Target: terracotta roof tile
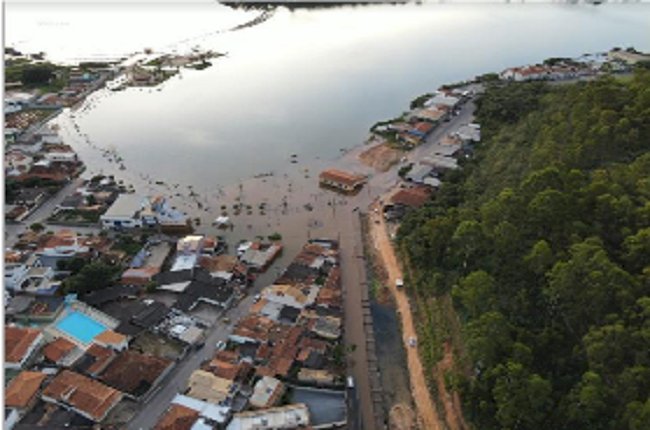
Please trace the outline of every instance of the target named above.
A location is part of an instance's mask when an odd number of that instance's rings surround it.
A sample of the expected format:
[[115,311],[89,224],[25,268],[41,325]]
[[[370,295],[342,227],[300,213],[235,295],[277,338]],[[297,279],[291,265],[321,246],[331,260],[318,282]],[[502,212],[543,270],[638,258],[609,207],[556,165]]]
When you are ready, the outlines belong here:
[[422,188],[413,188],[411,189],[402,189],[392,196],[391,202],[395,204],[400,204],[411,207],[420,207],[428,201],[430,197],[430,193],[426,190]]
[[88,374],[95,375],[103,371],[114,358],[115,358],[116,354],[114,351],[106,347],[96,344],[92,344],[86,351],[86,355],[90,356],[94,358],[94,362],[85,370]]
[[116,357],[100,376],[101,380],[112,386],[117,388],[124,392],[139,396],[147,392],[162,373],[172,364],[171,360],[126,350]]
[[199,416],[199,412],[184,406],[176,404],[172,404],[158,422],[154,428],[154,430],[189,430],[197,420]]
[[25,328],[10,326],[5,326],[5,361],[13,363],[20,362],[24,357],[33,343],[34,343],[41,333],[39,330],[30,328]]
[[49,360],[55,363],[59,362],[63,358],[77,346],[74,343],[62,337],[61,337],[47,344],[43,349],[43,355]]
[[70,406],[95,421],[101,421],[107,414],[122,398],[122,393],[99,382],[93,380],[80,374],[67,370],[62,370],[43,391],[42,396],[50,398]]
[[123,335],[111,330],[106,330],[94,338],[95,341],[110,345],[118,345],[126,340],[126,336]]
[[27,407],[30,402],[37,393],[46,376],[45,374],[40,372],[22,371],[8,384],[5,394],[5,406],[10,407],[23,408]]
[[334,169],[329,169],[320,173],[320,180],[328,180],[340,183],[349,186],[355,186],[361,183],[366,179],[364,176],[352,174],[340,170]]

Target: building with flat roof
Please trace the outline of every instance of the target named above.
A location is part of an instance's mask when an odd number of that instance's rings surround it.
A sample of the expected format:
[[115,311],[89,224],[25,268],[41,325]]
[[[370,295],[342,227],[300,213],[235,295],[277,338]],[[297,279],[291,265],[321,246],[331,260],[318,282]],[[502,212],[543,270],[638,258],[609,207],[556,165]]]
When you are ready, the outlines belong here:
[[278,404],[285,391],[285,385],[278,379],[268,376],[264,376],[255,384],[253,394],[250,399],[251,406],[255,408],[268,408]]
[[227,430],[263,430],[292,429],[310,426],[310,421],[309,410],[305,404],[299,403],[278,407],[245,412],[234,414],[233,418],[227,427]]
[[[182,406],[198,412],[200,418],[215,423],[219,426],[223,426],[228,420],[231,414],[231,407],[223,405],[219,405],[212,403],[200,400],[187,396],[181,394],[177,394],[172,401],[172,405]],[[215,428],[210,425],[210,429]]]
[[199,369],[191,374],[188,383],[188,390],[187,395],[197,399],[213,403],[218,403],[226,399],[230,394],[233,383],[232,381],[227,379],[218,377],[209,372]]
[[411,171],[406,174],[405,179],[410,182],[417,184],[422,184],[425,178],[431,175],[432,171],[432,166],[423,164],[418,165],[413,167]]
[[435,93],[435,95],[425,102],[425,107],[445,106],[451,108],[455,107],[459,102],[459,98],[447,95],[441,92]]
[[103,228],[109,229],[114,228],[137,228],[142,227],[143,223],[140,214],[145,205],[145,201],[142,197],[135,194],[120,194],[110,207],[100,218]]

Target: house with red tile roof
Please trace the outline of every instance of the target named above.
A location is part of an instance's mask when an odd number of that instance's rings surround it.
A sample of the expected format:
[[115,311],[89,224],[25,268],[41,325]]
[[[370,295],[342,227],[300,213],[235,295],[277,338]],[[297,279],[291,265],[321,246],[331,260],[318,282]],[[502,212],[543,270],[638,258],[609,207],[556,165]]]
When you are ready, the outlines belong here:
[[171,404],[171,405],[162,416],[154,428],[154,430],[190,430],[199,417],[199,412],[193,409],[177,404]]
[[68,370],[62,370],[47,386],[43,391],[41,396],[44,401],[57,404],[69,409],[95,422],[101,422],[116,405],[122,400],[123,394],[119,391],[107,386],[102,383]]
[[100,375],[100,379],[107,384],[120,390],[127,396],[136,399],[141,398],[157,385],[171,369],[175,363],[171,360],[127,350],[118,355]]
[[31,408],[36,400],[39,391],[43,382],[46,378],[45,374],[41,372],[22,371],[13,379],[9,383],[6,388],[5,395],[5,407],[9,407],[24,410]]
[[319,181],[321,185],[333,188],[346,193],[355,191],[361,188],[367,179],[366,176],[353,174],[336,169],[327,169],[320,173],[319,177]]
[[68,367],[82,355],[81,351],[76,344],[63,337],[60,337],[45,345],[42,351],[43,356],[49,361],[59,366]]
[[408,207],[414,208],[418,208],[424,205],[430,199],[431,193],[428,188],[424,187],[412,187],[414,188],[402,189],[400,190],[391,197],[391,203]]
[[92,340],[99,345],[118,351],[122,351],[128,348],[128,337],[122,334],[112,330],[106,330],[97,336]]
[[43,336],[40,330],[30,328],[26,328],[14,326],[5,326],[5,369],[21,369],[35,353],[43,341]]
[[92,344],[85,352],[81,358],[74,364],[74,371],[93,377],[96,377],[107,368],[110,363],[114,360],[117,355],[112,349],[96,344]]

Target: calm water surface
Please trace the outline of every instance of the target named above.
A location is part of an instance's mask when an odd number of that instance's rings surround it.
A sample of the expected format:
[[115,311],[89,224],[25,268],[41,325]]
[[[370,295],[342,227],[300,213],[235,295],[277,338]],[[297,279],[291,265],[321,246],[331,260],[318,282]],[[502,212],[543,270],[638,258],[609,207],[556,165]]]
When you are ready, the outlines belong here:
[[93,95],[86,108],[71,118],[68,111],[57,120],[92,172],[112,168],[97,148],[115,148],[129,171],[200,188],[229,184],[262,172],[286,170],[291,154],[298,153],[300,161],[335,158],[342,150],[363,143],[373,122],[400,114],[411,99],[440,85],[511,66],[540,61],[551,56],[574,56],[622,45],[650,51],[650,6],[641,4],[593,6],[581,5],[513,5],[477,4],[384,6],[292,11],[280,8],[264,23],[237,31],[227,30],[256,18],[260,12],[235,10],[216,4],[141,4],[137,5],[6,4],[6,44],[28,52],[45,51],[52,60],[70,62],[86,59],[115,58],[145,49],[184,52],[194,46],[229,53],[205,71],[187,71],[165,83],[160,91],[132,89],[116,93],[105,91]]

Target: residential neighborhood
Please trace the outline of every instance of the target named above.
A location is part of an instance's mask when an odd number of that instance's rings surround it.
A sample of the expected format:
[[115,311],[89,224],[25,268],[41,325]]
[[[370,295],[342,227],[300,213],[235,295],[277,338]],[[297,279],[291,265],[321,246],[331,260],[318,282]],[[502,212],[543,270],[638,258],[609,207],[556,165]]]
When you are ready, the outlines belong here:
[[[614,73],[626,76],[637,63],[647,61],[647,54],[621,49],[573,58],[555,58],[440,87],[413,100],[408,110],[392,120],[378,122],[370,128],[369,149],[364,147],[307,164],[296,154],[286,154],[291,173],[260,173],[229,188],[207,181],[194,186],[139,173],[142,182],[124,180],[124,161],[115,149],[100,151],[116,168],[106,171],[89,167],[53,121],[64,109],[74,111],[95,92],[136,91],[158,87],[182,69],[203,70],[220,53],[195,51],[187,55],[154,53],[148,47],[125,63],[83,62],[75,66],[57,66],[33,55],[4,51],[12,69],[5,86],[5,247],[4,252],[5,428],[19,430],[38,428],[167,430],[332,429],[387,428],[392,415],[386,404],[395,391],[381,387],[380,378],[389,377],[379,363],[384,332],[375,328],[376,315],[369,296],[379,285],[368,276],[378,265],[369,253],[367,230],[384,229],[392,241],[409,213],[426,206],[452,176],[466,171],[489,133],[489,122],[478,123],[473,112],[488,85],[517,85],[521,82],[544,81],[556,86]],[[417,336],[409,331],[404,345],[409,366],[397,365],[418,393],[429,392],[419,361]],[[386,169],[378,169],[358,155],[379,147],[387,149]],[[34,83],[18,80],[25,66],[48,69],[47,80]],[[400,326],[404,312],[382,322],[407,333],[409,326]],[[403,274],[395,286],[403,293]]]

